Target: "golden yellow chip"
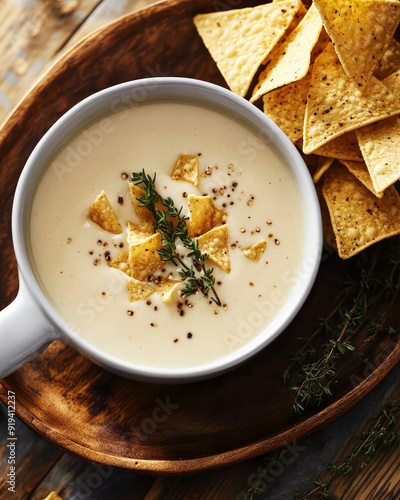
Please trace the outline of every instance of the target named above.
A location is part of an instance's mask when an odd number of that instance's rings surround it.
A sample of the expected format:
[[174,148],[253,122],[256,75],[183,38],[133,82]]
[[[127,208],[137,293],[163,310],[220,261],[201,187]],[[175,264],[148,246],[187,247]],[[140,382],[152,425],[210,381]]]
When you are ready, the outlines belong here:
[[182,281],[178,281],[170,280],[172,281],[167,281],[159,284],[155,287],[157,292],[161,297],[163,301],[167,303],[171,301],[172,299],[173,293],[176,288],[182,283]]
[[323,175],[328,169],[331,166],[335,159],[334,158],[324,157],[319,157],[318,160],[317,168],[314,173],[313,176],[313,181],[315,184],[320,180]]
[[366,165],[364,161],[360,162],[350,161],[344,160],[340,160],[340,163],[347,167],[350,172],[370,191],[379,198],[383,198],[383,193],[377,193],[373,185],[371,177],[369,173]]
[[332,140],[313,151],[313,154],[339,159],[355,161],[363,161],[363,157],[360,150],[355,133],[354,131],[350,131]]
[[145,240],[151,236],[154,232],[152,224],[148,223],[143,223],[145,224],[138,225],[128,222],[127,239],[128,245],[134,245],[139,243]]
[[316,60],[313,66],[309,93],[306,108],[303,137],[304,141],[303,151],[307,154],[312,153],[318,148],[335,138],[360,127],[400,113],[400,100],[372,75],[368,86],[361,91],[354,82],[347,77],[336,55],[333,45],[329,44],[325,50]]
[[199,170],[199,165],[197,156],[194,156],[185,154],[181,154],[178,158],[174,167],[171,177],[174,180],[180,181],[184,181],[188,182],[192,184],[196,187],[198,186]]
[[395,188],[391,187],[386,190],[382,199],[378,199],[349,172],[344,166],[334,165],[326,173],[324,177],[323,194],[329,210],[336,239],[339,256],[343,259],[349,258],[371,245],[381,240],[400,233],[400,197]]
[[129,257],[130,275],[131,277],[141,281],[148,279],[148,277],[153,275],[155,271],[161,269],[163,265],[161,258],[157,251],[158,249],[162,247],[162,237],[160,233],[156,233],[137,244],[131,244],[129,247]]
[[219,267],[223,270],[228,273],[230,272],[229,240],[228,229],[228,225],[223,225],[212,229],[198,238],[198,242],[199,248],[202,254],[208,254],[210,259]]
[[396,116],[366,126],[356,130],[356,134],[360,148],[373,183],[374,189],[377,193],[381,193],[400,178],[400,119]]
[[310,66],[311,52],[318,40],[323,26],[318,13],[313,5],[300,23],[291,33],[287,38],[280,43],[272,53],[268,64],[266,68],[261,74],[250,101],[252,103],[268,92],[293,82],[300,80],[306,76]]
[[243,253],[246,257],[255,262],[259,262],[267,246],[267,242],[264,240],[261,241],[247,248],[242,250]]
[[392,39],[387,49],[375,70],[374,74],[378,79],[382,80],[386,78],[392,74],[400,69],[400,44],[396,39]]
[[150,211],[144,206],[139,206],[142,204],[136,199],[145,195],[145,191],[130,181],[129,187],[132,204],[137,215],[139,219],[142,223],[149,223],[154,220],[152,215]]
[[270,92],[263,96],[264,113],[276,123],[290,139],[294,143],[302,137],[303,133],[303,127],[306,104],[311,76],[309,72],[303,79]]
[[351,78],[358,87],[365,86],[371,77],[374,70],[384,54],[392,39],[393,35],[400,20],[400,3],[396,0],[314,0],[314,5],[318,9],[325,28],[333,43],[337,54],[347,76]]
[[322,29],[319,38],[311,53],[311,65],[313,64],[315,60],[325,49],[327,45],[331,42],[330,38],[326,32],[326,31],[323,27]]
[[115,234],[119,234],[123,232],[123,231],[116,217],[109,201],[104,190],[96,197],[96,198],[89,210],[89,218],[103,229],[107,231],[111,232]]
[[109,267],[112,267],[121,271],[129,275],[130,275],[130,267],[128,261],[128,254],[125,252],[108,262]]
[[218,226],[225,222],[227,218],[227,216],[225,212],[215,207],[210,196],[199,196],[191,194],[188,197],[188,204],[190,215],[190,219],[188,231],[190,237],[193,238],[202,235],[214,227]]
[[316,190],[318,197],[321,213],[323,233],[323,239],[324,243],[326,243],[332,248],[337,251],[336,239],[334,234],[328,208],[322,193],[322,187],[323,183],[318,183],[316,186]]
[[133,278],[128,278],[128,285],[129,299],[130,303],[145,299],[151,295],[155,292],[154,288],[138,280]]
[[62,500],[61,497],[56,493],[58,492],[53,491],[43,500]]
[[253,8],[248,8],[204,14],[199,14],[194,17],[194,23],[199,34],[226,81],[231,90],[240,95],[245,96],[252,80],[259,67],[289,26],[301,4],[300,0],[288,0],[275,3],[264,4]]
[[397,70],[397,71],[393,73],[389,76],[385,78],[382,82],[385,86],[387,88],[399,99],[400,99],[400,70]]

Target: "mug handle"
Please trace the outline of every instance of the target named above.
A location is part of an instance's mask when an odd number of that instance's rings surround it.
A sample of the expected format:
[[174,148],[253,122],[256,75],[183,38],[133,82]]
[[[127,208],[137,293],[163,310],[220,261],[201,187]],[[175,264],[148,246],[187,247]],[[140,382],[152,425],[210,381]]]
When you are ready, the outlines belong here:
[[0,312],[0,378],[4,378],[15,371],[23,365],[30,361],[39,354],[57,337],[55,329],[32,297],[21,275],[19,275],[19,290],[17,296],[13,302]]

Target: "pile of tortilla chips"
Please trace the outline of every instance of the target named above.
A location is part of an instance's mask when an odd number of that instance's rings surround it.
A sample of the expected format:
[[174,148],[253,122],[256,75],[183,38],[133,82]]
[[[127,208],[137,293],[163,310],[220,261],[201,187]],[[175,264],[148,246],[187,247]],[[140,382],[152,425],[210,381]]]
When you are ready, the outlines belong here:
[[[152,223],[154,219],[150,211],[137,199],[144,196],[145,192],[141,187],[129,182],[129,188],[133,207],[140,224],[128,223],[126,233],[130,253],[124,252],[108,262],[108,265],[126,274],[130,303],[145,299],[157,291],[164,302],[170,302],[174,291],[182,282],[163,275],[161,271],[165,265],[158,251],[163,245],[163,239],[160,232],[155,232]],[[220,268],[226,272],[230,273],[229,239],[226,213],[214,206],[210,196],[198,196],[190,194],[188,200],[190,218],[188,222],[188,233],[191,238],[198,238],[198,245],[202,254],[208,254],[209,258]],[[124,233],[104,191],[102,191],[89,209],[89,218],[103,229],[114,234]],[[198,186],[199,166],[196,156],[181,154],[172,170],[171,176],[172,180],[189,182],[195,186]],[[162,204],[158,209],[163,210]]]
[[313,173],[314,182],[324,184],[316,190],[321,193],[322,215],[331,218],[324,221],[325,239],[333,245],[329,231],[333,233],[339,256],[345,260],[378,241],[400,233],[400,197],[393,184],[400,179],[400,54],[400,45],[393,37],[400,20],[400,0],[314,0],[308,9],[299,1],[275,0],[271,3],[258,7],[195,15],[194,23],[208,50],[220,69],[231,90],[257,103],[261,97],[265,112],[306,155],[317,155],[318,161]]

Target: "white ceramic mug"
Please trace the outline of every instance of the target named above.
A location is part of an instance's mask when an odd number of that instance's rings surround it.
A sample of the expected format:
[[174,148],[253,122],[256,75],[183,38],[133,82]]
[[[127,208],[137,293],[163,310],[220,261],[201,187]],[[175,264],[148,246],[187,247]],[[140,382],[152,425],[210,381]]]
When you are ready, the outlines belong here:
[[[62,340],[102,367],[122,376],[151,382],[172,383],[198,380],[225,372],[250,358],[277,337],[296,315],[310,291],[318,270],[322,246],[322,229],[319,203],[310,175],[298,151],[281,130],[257,108],[244,99],[221,87],[201,81],[183,78],[152,78],[123,83],[94,94],[76,105],[56,122],[40,141],[29,158],[19,180],[15,195],[12,216],[13,242],[19,269],[20,288],[16,300],[0,313],[0,377],[6,376],[31,360],[56,339]],[[249,123],[268,141],[272,142],[292,171],[299,188],[303,204],[305,220],[305,247],[301,277],[273,323],[246,345],[234,352],[207,364],[188,368],[172,369],[139,366],[116,358],[89,343],[70,328],[52,305],[41,288],[29,257],[28,229],[30,208],[36,184],[50,157],[65,137],[93,117],[122,105],[129,106],[133,103],[156,98],[186,99],[221,108]]]

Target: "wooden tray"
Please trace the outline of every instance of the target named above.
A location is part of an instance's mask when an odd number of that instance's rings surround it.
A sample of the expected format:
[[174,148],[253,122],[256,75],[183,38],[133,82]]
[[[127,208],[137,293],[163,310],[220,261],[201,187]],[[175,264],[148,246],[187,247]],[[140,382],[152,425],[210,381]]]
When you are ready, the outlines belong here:
[[[326,254],[315,286],[308,301],[290,327],[271,345],[250,362],[226,375],[200,383],[165,386],[133,382],[105,372],[60,342],[55,342],[36,360],[5,379],[0,386],[0,398],[6,403],[8,389],[17,393],[17,415],[41,435],[64,450],[83,459],[118,468],[156,473],[177,474],[231,464],[269,451],[321,427],[347,411],[373,388],[400,359],[400,343],[389,340],[370,346],[366,359],[352,358],[343,366],[332,397],[324,407],[298,418],[289,412],[294,396],[277,375],[289,362],[288,354],[299,335],[310,335],[318,318],[332,307],[331,290],[335,288],[346,267],[336,256]],[[12,198],[21,169],[37,141],[64,112],[81,99],[96,91],[121,82],[142,77],[171,75],[197,78],[224,85],[222,78],[195,31],[192,21],[193,14],[229,6],[210,0],[173,0],[155,5],[117,20],[86,38],[54,65],[18,106],[0,131],[0,238],[1,279],[0,284],[0,308],[5,307],[15,297],[18,287],[17,269],[13,253],[10,232]],[[400,312],[391,317],[394,324],[400,324]],[[251,2],[243,1],[239,7],[251,6]]]

